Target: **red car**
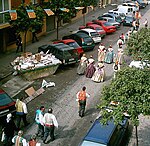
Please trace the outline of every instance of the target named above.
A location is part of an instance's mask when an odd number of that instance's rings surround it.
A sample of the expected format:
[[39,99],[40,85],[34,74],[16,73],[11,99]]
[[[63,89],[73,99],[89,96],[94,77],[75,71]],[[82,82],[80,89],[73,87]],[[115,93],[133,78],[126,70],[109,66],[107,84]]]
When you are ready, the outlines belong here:
[[87,25],[87,28],[90,28],[95,30],[100,34],[102,38],[104,38],[106,34],[106,32],[100,25],[96,24],[91,24]]
[[112,33],[116,31],[116,27],[111,25],[109,22],[102,20],[93,20],[93,22],[101,26],[106,32],[108,34]]
[[65,40],[61,40],[53,42],[53,44],[62,43],[66,44],[76,49],[77,49],[77,51],[79,55],[80,58],[84,52],[82,48],[82,47],[79,46],[79,45],[75,40],[71,39],[63,39]]
[[13,102],[13,100],[4,90],[0,89],[0,118],[7,115],[9,113],[14,113],[16,111],[15,102],[14,100]]

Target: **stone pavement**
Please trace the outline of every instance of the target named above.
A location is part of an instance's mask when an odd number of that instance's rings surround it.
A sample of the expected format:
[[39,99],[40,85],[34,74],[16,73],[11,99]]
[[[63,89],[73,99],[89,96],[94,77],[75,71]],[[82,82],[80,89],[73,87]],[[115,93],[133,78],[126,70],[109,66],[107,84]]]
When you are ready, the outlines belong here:
[[[77,114],[72,115],[71,113],[76,113],[77,105],[74,100],[72,96],[70,99],[66,97],[65,101],[64,98],[56,103],[53,108],[58,118],[59,124],[63,127],[67,126],[64,130],[69,130],[73,124],[74,124],[76,119],[78,119],[78,118]],[[70,96],[70,92],[72,92],[73,97],[76,93],[82,86],[86,84],[89,93],[95,97],[100,93],[105,82],[99,86],[98,87],[96,83],[92,82],[84,77],[81,77],[80,79],[75,82],[72,86],[74,87],[72,89],[72,87],[63,93],[62,97],[65,97]],[[139,137],[139,146],[149,146],[150,140],[149,128],[150,126],[150,121],[149,117],[146,117],[140,116],[140,126],[138,127]],[[19,54],[15,54],[15,52],[10,52],[12,53],[5,54],[4,56],[0,56],[0,63],[1,69],[0,78],[2,78],[12,73],[12,69],[10,66],[10,62],[14,60],[17,56]],[[29,51],[33,53],[37,52],[37,49],[40,45],[48,43],[49,43],[56,38],[53,37],[56,36],[56,32],[54,31],[47,34],[47,35],[40,38],[40,41],[33,44],[29,44],[27,47],[27,51]],[[80,21],[76,21],[71,23],[73,24],[66,25],[62,28],[59,29],[59,36],[65,35],[69,32],[79,27],[83,23],[81,17]],[[107,9],[101,9],[100,13],[98,8],[97,10],[92,12],[86,16],[86,21],[97,18],[97,16],[104,12],[106,12],[113,7],[109,6],[105,8]],[[30,129],[29,128],[25,134],[25,136],[31,135],[31,134],[35,133],[35,125],[32,125]],[[150,23],[150,10],[142,17],[141,22],[141,28],[143,25],[144,20],[146,17]],[[134,138],[135,138],[134,134],[135,130],[133,130],[133,134],[129,143],[129,146],[134,146]],[[60,144],[61,142],[61,138],[59,139],[50,144],[55,146]],[[110,76],[114,75],[112,70],[106,66],[107,69],[106,72],[109,72]],[[87,104],[90,104],[95,99],[90,99]],[[65,120],[66,121],[62,120],[62,117],[66,117],[66,112],[68,116]],[[68,107],[67,107],[66,102],[70,104],[67,104],[72,106]],[[61,108],[58,108],[58,105],[62,105]],[[68,108],[70,109],[70,112],[67,112]],[[117,48],[114,45],[113,48]],[[63,113],[62,109],[65,109]],[[68,123],[72,124],[68,126]],[[71,117],[74,116],[74,118]]]

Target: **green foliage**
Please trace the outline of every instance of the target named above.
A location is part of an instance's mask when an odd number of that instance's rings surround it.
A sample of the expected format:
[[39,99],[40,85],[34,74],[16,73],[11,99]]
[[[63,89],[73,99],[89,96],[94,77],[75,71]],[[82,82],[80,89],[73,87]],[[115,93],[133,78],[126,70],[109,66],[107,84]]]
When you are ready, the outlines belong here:
[[141,29],[136,33],[131,36],[127,43],[127,46],[126,51],[127,55],[133,56],[131,57],[135,60],[138,60],[136,59],[140,56],[143,60],[149,60],[150,58],[150,50],[149,52],[150,44],[150,29],[143,28]]
[[[105,124],[108,119],[114,118],[115,122],[118,123],[122,121],[124,116],[123,112],[124,113],[128,113],[130,116],[131,121],[135,127],[139,125],[139,121],[138,116],[141,114],[145,115],[149,115],[150,113],[150,105],[149,107],[150,101],[150,78],[149,69],[139,70],[141,69],[127,67],[117,72],[117,76],[116,79],[111,82],[109,86],[104,87],[101,97],[101,103],[97,107],[101,109],[101,113],[103,117],[103,123]],[[118,102],[120,103],[116,106],[111,106],[110,103],[112,101]],[[106,107],[113,109],[113,112],[108,112],[106,111]]]

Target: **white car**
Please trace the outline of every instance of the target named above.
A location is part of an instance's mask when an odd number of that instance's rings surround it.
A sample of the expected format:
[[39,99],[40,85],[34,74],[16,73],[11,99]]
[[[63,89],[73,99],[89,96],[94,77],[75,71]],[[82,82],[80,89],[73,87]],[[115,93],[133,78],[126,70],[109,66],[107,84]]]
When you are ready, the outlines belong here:
[[148,61],[137,61],[133,60],[130,64],[129,67],[135,67],[141,69],[145,69],[143,68],[147,66],[150,67],[150,63],[149,65]]
[[84,28],[86,29],[81,29],[77,32],[82,32],[87,34],[93,39],[94,43],[100,43],[101,41],[101,36],[100,35],[96,30],[88,28]]

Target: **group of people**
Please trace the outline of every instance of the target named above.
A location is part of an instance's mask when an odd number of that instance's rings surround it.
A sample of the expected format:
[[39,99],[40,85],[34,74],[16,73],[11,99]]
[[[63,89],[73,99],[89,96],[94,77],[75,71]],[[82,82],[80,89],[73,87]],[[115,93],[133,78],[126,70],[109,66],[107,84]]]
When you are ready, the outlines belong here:
[[[35,117],[35,121],[37,125],[37,133],[31,136],[31,138],[29,142],[28,143],[24,137],[23,139],[23,132],[20,128],[21,122],[22,119],[25,127],[26,126],[29,125],[26,118],[27,113],[28,113],[26,104],[23,102],[23,98],[19,99],[17,99],[16,104],[16,121],[15,123],[11,113],[7,115],[6,121],[4,122],[3,129],[3,135],[4,133],[3,140],[2,139],[4,146],[12,146],[14,142],[15,146],[20,146],[21,143],[24,146],[40,146],[40,142],[39,144],[36,138],[38,137],[42,138],[44,144],[48,143],[46,141],[49,135],[50,135],[52,141],[55,139],[54,134],[54,130],[56,126],[58,129],[58,123],[55,116],[52,114],[53,110],[52,108],[49,108],[47,112],[47,113],[44,114],[45,108],[46,107],[42,106],[38,109],[36,110]],[[18,132],[17,135],[14,136],[14,135],[17,131]]]
[[80,60],[80,62],[77,68],[77,74],[81,75],[85,75],[87,78],[91,78],[92,81],[97,82],[104,82],[105,78],[105,68],[104,63],[111,64],[111,63],[115,63],[121,65],[122,63],[122,59],[123,51],[122,46],[125,42],[125,35],[122,33],[117,42],[118,48],[117,54],[115,54],[111,44],[107,50],[103,43],[100,44],[98,50],[98,63],[95,63],[95,59],[94,61],[93,56],[90,56],[88,59],[84,53]]
[[84,75],[84,73],[87,78],[92,78],[90,79],[96,82],[103,82],[104,80],[105,73],[104,68],[104,67],[103,63],[100,63],[100,61],[96,67],[95,66],[95,59],[94,61],[93,56],[90,56],[89,60],[84,53],[83,56],[81,58],[79,65],[77,69],[77,74],[82,75]]

